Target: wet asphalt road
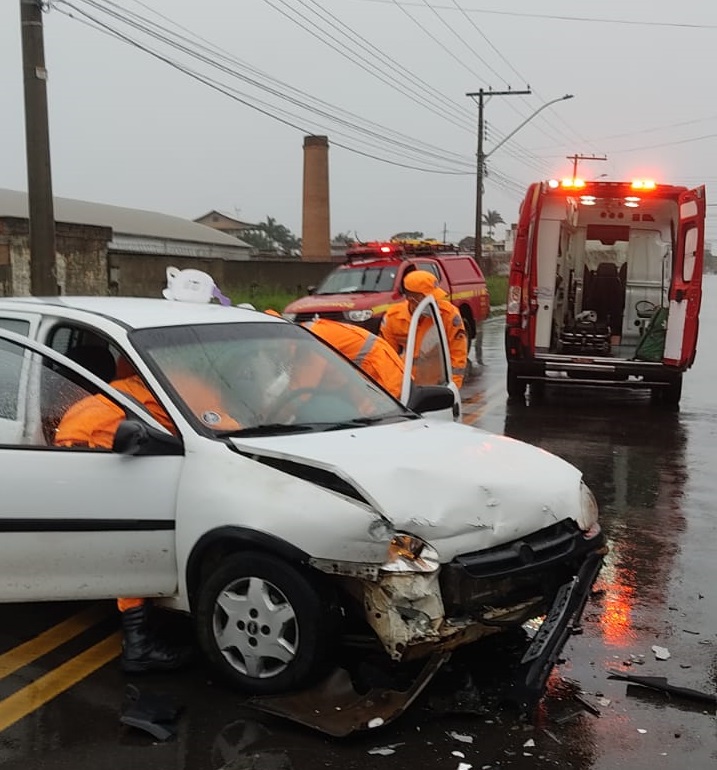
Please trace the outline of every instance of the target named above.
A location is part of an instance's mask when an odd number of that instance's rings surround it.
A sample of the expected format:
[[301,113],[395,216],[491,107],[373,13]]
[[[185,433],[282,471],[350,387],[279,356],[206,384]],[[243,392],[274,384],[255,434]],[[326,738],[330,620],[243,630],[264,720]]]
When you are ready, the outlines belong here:
[[[717,766],[717,734],[714,706],[654,692],[607,678],[611,670],[646,676],[666,676],[671,684],[711,693],[717,692],[717,539],[715,451],[717,359],[711,337],[717,334],[717,276],[706,277],[696,366],[686,374],[680,413],[659,412],[650,406],[648,397],[629,392],[549,391],[543,404],[506,404],[501,320],[486,324],[483,369],[464,386],[466,420],[486,429],[533,443],[561,456],[580,467],[600,503],[603,526],[612,548],[584,616],[583,633],[570,638],[539,707],[529,720],[492,702],[493,682],[510,663],[509,654],[496,664],[489,649],[482,652],[488,671],[474,673],[472,688],[459,665],[438,676],[427,693],[400,719],[386,728],[339,741],[243,707],[241,698],[213,681],[211,673],[200,665],[184,673],[133,679],[140,687],[169,694],[184,706],[175,740],[162,743],[118,723],[126,681],[114,660],[0,732],[0,764],[4,770],[139,768],[197,770],[271,770],[337,768],[503,768],[686,768],[704,770]],[[99,607],[100,619],[72,640],[11,673],[7,654],[85,607],[77,605],[0,606],[0,721],[18,693],[34,686],[39,703],[58,669],[72,660],[117,628],[112,604]],[[670,658],[658,661],[652,645],[668,648]]]

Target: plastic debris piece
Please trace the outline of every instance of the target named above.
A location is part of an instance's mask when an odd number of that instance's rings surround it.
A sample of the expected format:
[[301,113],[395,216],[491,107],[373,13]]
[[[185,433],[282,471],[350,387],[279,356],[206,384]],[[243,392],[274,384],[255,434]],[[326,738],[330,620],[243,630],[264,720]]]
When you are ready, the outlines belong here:
[[449,737],[461,742],[465,743],[472,744],[474,740],[473,736],[454,732],[448,732]]
[[367,724],[368,728],[374,728],[379,727],[384,724],[384,719],[380,717],[376,717],[369,720]]
[[665,660],[670,659],[671,655],[669,651],[666,647],[662,647],[658,645],[653,645],[651,648],[657,660]]
[[463,752],[454,750],[451,753],[452,756],[460,758],[465,758],[465,754]]
[[663,692],[713,704],[717,704],[717,695],[709,693],[705,693],[688,688],[671,685],[665,677],[648,677],[638,676],[616,672],[611,672],[608,676],[609,679],[617,679],[640,685]]
[[125,700],[119,722],[124,725],[145,731],[158,740],[165,741],[176,735],[177,727],[176,723],[182,708],[172,697],[162,693],[141,691],[135,685],[127,684],[125,691]]
[[457,770],[471,770],[472,766],[472,764],[467,763],[463,762],[459,762]]
[[524,748],[533,747],[535,747],[535,741],[531,738],[526,741],[523,745]]
[[371,749],[367,752],[370,755],[374,755],[387,756],[395,753],[395,749],[388,747],[379,747]]
[[603,697],[599,699],[599,704],[604,707],[606,707],[610,705],[611,701],[611,699]]
[[637,728],[637,732],[641,734],[646,734],[647,732],[647,730],[642,728]]

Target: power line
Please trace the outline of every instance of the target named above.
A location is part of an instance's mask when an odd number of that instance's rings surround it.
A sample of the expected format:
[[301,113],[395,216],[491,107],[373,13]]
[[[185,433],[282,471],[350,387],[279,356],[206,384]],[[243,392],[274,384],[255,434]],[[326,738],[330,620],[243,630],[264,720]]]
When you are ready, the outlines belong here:
[[[206,76],[200,74],[158,52],[151,49],[105,23],[93,17],[67,0],[56,0],[56,4],[66,5],[87,19],[98,29],[137,48],[194,79],[248,107],[289,127],[307,134],[315,133],[305,127],[274,113],[278,111],[287,115],[286,111],[272,106],[275,112],[263,108],[252,103],[246,95],[222,85]],[[356,154],[398,167],[430,173],[449,175],[472,175],[472,171],[457,171],[444,169],[430,168],[402,163],[374,155],[359,149],[333,140],[332,145]],[[57,8],[58,11],[74,19],[75,17]],[[416,150],[417,154],[423,155],[423,151]]]
[[[717,29],[717,25],[711,24],[697,24],[681,22],[666,22],[590,17],[571,16],[555,14],[546,14],[512,11],[504,11],[488,9],[467,9],[469,13],[478,14],[507,16],[511,17],[530,18],[565,21],[625,25],[695,29]],[[371,2],[379,4],[395,3],[397,0],[363,0],[363,2]],[[419,2],[404,0],[400,5],[411,6],[421,6]],[[451,10],[451,6],[434,4],[434,8]]]

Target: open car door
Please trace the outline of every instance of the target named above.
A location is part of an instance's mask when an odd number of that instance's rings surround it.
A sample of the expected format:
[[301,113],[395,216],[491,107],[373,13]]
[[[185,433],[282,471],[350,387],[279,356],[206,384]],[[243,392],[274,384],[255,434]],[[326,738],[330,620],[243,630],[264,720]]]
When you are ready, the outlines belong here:
[[[79,365],[51,349],[14,332],[0,329],[0,381],[3,419],[17,423],[17,429],[0,432],[0,484],[4,500],[0,513],[0,601],[35,601],[169,595],[176,591],[177,579],[175,552],[175,499],[183,458],[183,445],[138,404]],[[125,450],[93,448],[86,445],[59,447],[53,442],[57,425],[71,406],[99,393],[127,416],[125,436],[133,430],[145,443],[124,441]]]
[[460,421],[462,417],[460,393],[452,379],[450,355],[446,333],[442,322],[439,308],[435,298],[428,295],[418,305],[412,316],[404,354],[405,368],[401,399],[401,403],[408,404],[412,388],[427,386],[442,386],[450,389],[455,394],[452,408],[428,412],[424,416],[436,419]]
[[677,231],[675,256],[673,261],[672,278],[669,293],[669,311],[663,362],[668,365],[686,369],[691,366],[696,352],[699,312],[701,303],[704,250],[704,231],[706,204],[705,199],[705,188],[702,186],[683,193],[679,199],[679,221]]

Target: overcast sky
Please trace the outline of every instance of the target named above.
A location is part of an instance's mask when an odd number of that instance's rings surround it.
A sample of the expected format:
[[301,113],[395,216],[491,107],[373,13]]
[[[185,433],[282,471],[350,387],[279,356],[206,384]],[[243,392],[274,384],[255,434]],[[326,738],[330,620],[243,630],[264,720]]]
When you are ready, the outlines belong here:
[[[571,154],[607,155],[607,161],[580,161],[578,176],[619,180],[645,176],[673,184],[695,185],[716,183],[717,107],[713,76],[717,69],[717,2],[705,0],[603,0],[599,3],[574,0],[215,0],[54,0],[44,18],[54,195],[159,211],[193,219],[214,208],[253,223],[272,216],[301,236],[302,144],[305,133],[327,134],[330,144],[331,233],[350,232],[367,241],[411,229],[455,241],[474,232],[477,104],[465,95],[481,88],[532,90],[531,96],[494,96],[487,102],[485,152],[490,153],[483,208],[497,210],[507,223],[516,221],[522,191],[532,181],[571,174]],[[3,105],[0,150],[0,187],[26,190],[19,0],[0,1],[0,91]],[[542,110],[502,146],[492,149],[542,105],[565,94],[575,95]],[[717,240],[717,207],[709,208],[708,239]],[[132,40],[135,45],[97,30],[99,24]],[[154,51],[196,77],[151,56],[142,48]],[[146,36],[151,28],[162,40]]]

